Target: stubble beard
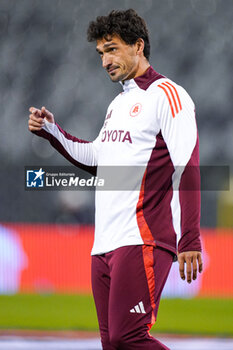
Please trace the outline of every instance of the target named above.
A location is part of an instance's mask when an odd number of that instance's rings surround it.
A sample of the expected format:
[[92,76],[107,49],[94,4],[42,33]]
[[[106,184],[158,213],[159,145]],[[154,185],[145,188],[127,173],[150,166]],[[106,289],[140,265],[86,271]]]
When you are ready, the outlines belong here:
[[127,80],[128,74],[124,73],[126,74],[121,73],[123,74],[116,75],[116,76],[109,74],[109,76],[112,82],[116,83],[122,81]]
[[111,81],[114,83],[120,82],[122,79],[119,77],[114,77],[110,76]]

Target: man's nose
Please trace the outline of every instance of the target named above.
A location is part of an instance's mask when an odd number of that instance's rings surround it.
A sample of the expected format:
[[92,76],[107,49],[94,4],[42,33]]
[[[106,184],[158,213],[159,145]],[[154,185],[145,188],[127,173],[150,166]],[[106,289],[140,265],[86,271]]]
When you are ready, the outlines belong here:
[[107,55],[103,55],[102,58],[102,64],[103,68],[105,68],[106,69],[111,63],[110,57]]

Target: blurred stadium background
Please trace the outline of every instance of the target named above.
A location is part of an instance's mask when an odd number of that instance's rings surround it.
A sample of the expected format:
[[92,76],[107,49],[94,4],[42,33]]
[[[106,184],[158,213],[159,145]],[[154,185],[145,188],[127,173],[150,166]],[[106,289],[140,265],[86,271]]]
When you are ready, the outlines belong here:
[[[56,120],[70,133],[86,140],[93,140],[101,128],[108,104],[121,89],[119,84],[112,84],[101,67],[94,45],[86,42],[86,31],[89,21],[115,8],[120,9],[134,8],[144,17],[149,27],[151,40],[151,64],[158,71],[179,83],[189,92],[196,104],[197,120],[199,130],[201,165],[228,165],[232,179],[233,172],[233,130],[232,107],[233,82],[232,77],[233,53],[233,0],[117,0],[50,0],[0,0],[0,102],[1,106],[0,151],[1,162],[0,183],[1,206],[0,211],[0,329],[55,329],[98,330],[93,302],[90,293],[90,253],[93,237],[94,211],[94,193],[90,191],[25,191],[24,166],[70,165],[45,142],[27,131],[28,108],[45,106],[54,113]],[[159,332],[186,333],[233,336],[233,179],[227,191],[202,191],[202,217],[201,221],[205,271],[199,279],[189,287],[179,280],[177,262],[173,267],[165,289],[156,328]],[[222,179],[215,176],[217,190]],[[192,321],[186,322],[191,313]]]

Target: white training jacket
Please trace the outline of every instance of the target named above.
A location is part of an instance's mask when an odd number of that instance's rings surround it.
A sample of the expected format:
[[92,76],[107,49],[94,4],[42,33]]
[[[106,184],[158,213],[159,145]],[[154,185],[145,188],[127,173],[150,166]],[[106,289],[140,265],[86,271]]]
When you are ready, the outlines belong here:
[[75,165],[85,169],[100,178],[106,178],[109,185],[103,190],[96,189],[95,235],[92,255],[101,254],[111,251],[123,246],[148,244],[165,248],[176,254],[178,241],[178,252],[193,250],[201,251],[200,236],[200,188],[198,135],[195,117],[195,107],[191,98],[183,88],[167,78],[159,74],[150,67],[142,76],[126,81],[122,84],[123,90],[111,103],[108,108],[103,126],[97,138],[92,143],[77,138],[67,133],[57,124],[51,124],[46,121],[43,129],[36,134],[49,140],[52,145],[64,156]]

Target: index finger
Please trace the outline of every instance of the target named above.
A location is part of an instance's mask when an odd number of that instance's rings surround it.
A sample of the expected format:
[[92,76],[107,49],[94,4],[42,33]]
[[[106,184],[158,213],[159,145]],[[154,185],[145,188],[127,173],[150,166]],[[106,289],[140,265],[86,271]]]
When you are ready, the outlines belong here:
[[41,111],[38,109],[34,107],[30,107],[29,110],[29,111],[35,115],[36,115],[40,117],[41,117]]

